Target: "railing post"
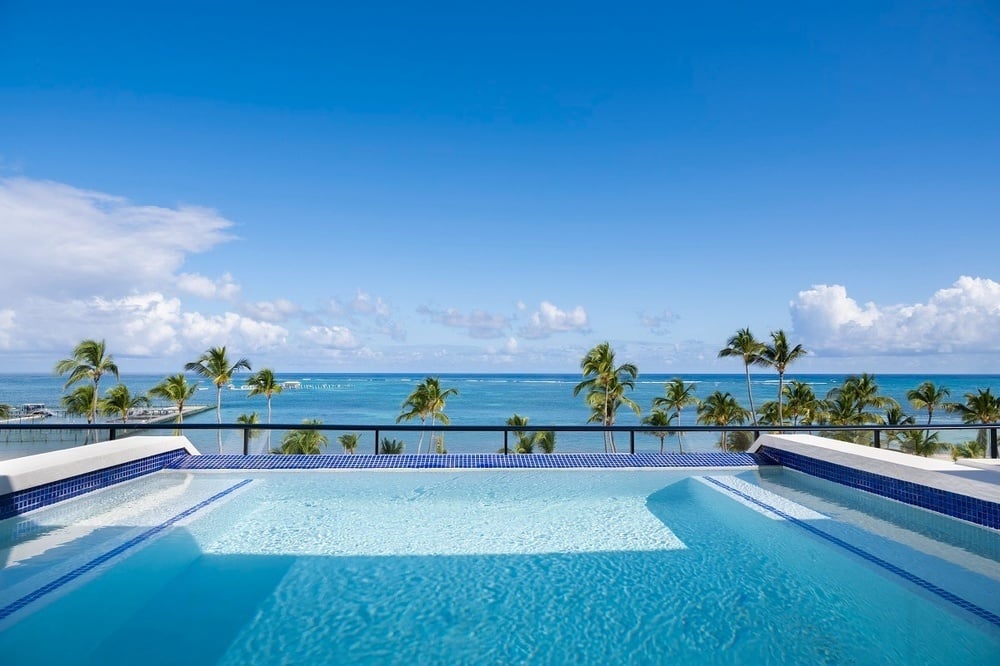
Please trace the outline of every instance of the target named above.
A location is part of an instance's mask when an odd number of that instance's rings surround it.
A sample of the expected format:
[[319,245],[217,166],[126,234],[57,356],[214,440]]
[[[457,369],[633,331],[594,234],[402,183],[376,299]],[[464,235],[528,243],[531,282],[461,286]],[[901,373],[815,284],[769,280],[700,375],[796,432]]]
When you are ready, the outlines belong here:
[[504,429],[504,445],[503,449],[504,451],[504,455],[508,455],[509,452],[508,447],[508,430]]
[[379,430],[375,428],[374,432],[375,444],[375,455],[379,455]]
[[113,442],[116,438],[116,432],[117,428],[112,427],[110,428],[109,429],[109,440]]
[[630,454],[635,455],[635,431],[630,429]]
[[998,431],[996,427],[990,429],[989,446],[989,458],[998,458]]
[[880,436],[882,431],[875,429],[874,434],[873,444],[874,448],[881,448],[881,440]]
[[243,427],[243,455],[246,456],[249,454],[249,438],[250,432],[249,427]]

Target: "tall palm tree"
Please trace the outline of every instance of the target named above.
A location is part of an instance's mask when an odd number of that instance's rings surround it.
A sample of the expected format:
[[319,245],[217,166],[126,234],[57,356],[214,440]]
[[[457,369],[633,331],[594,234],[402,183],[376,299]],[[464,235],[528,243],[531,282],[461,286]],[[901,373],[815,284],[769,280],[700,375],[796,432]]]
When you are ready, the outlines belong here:
[[[642,419],[642,424],[657,427],[669,427],[678,415],[676,412],[669,414],[662,410],[654,408],[651,413]],[[648,433],[656,437],[660,440],[660,454],[664,453],[664,446],[665,438],[669,433],[666,431],[653,431]]]
[[[458,395],[457,389],[451,388],[442,390],[438,377],[426,377],[403,402],[401,414],[395,422],[408,421],[418,417],[424,424],[429,418],[432,429],[436,420],[445,425],[450,424],[450,419],[444,412],[447,398]],[[425,432],[421,432],[417,453],[419,454]]]
[[[300,454],[315,455],[321,453],[321,448],[327,446],[329,442],[327,437],[322,431],[313,429],[297,429],[288,432],[283,438],[280,450],[282,454]],[[320,425],[323,421],[316,419],[305,419],[302,425]]]
[[137,408],[150,406],[149,399],[143,395],[132,395],[126,385],[120,383],[108,389],[106,397],[100,400],[99,404],[102,413],[107,416],[120,416],[123,424],[127,422],[127,418],[130,411]]
[[907,398],[915,409],[926,409],[928,414],[928,419],[927,424],[930,426],[934,411],[937,407],[943,405],[946,398],[950,397],[950,389],[944,386],[938,387],[931,381],[925,381],[916,388],[907,392]]
[[737,356],[741,358],[745,367],[746,382],[751,415],[755,426],[758,425],[756,411],[753,402],[749,369],[750,365],[757,364],[759,359],[765,348],[764,344],[756,339],[748,328],[742,328],[727,340],[726,347],[717,352],[720,358]]
[[771,331],[772,342],[765,345],[755,362],[759,365],[775,368],[779,376],[778,409],[779,425],[784,425],[782,403],[783,397],[784,375],[788,365],[808,353],[800,344],[791,347],[783,330]]
[[[183,411],[185,403],[193,397],[198,387],[198,383],[189,384],[186,377],[183,373],[177,373],[166,377],[159,383],[149,390],[149,396],[166,400],[175,404],[177,409],[176,424],[183,424]],[[176,429],[174,434],[179,434],[180,430]]]
[[[222,422],[221,407],[221,395],[222,387],[230,383],[234,374],[242,369],[250,371],[251,367],[249,361],[244,357],[231,364],[227,354],[226,346],[209,348],[195,361],[185,364],[185,370],[209,379],[217,387],[217,422],[221,426]],[[220,428],[217,434],[219,454],[222,454],[222,432]]]
[[[972,424],[988,424],[1000,421],[1000,396],[993,396],[990,387],[986,389],[977,389],[976,393],[964,393],[965,403],[949,403],[947,407],[950,411],[959,413],[963,423]],[[987,441],[988,429],[980,429],[977,434],[976,444],[984,449]]]
[[[267,403],[267,422],[270,426],[272,417],[271,406],[271,399],[273,395],[281,393],[283,389],[282,385],[277,381],[271,368],[264,368],[251,375],[247,381],[247,385],[251,387],[247,397],[252,397],[258,395],[265,395]],[[267,450],[270,451],[271,439],[271,432],[269,428],[266,437],[266,442]]]
[[[684,407],[698,405],[700,401],[694,394],[697,385],[690,383],[685,383],[680,377],[674,377],[664,385],[665,396],[654,398],[653,403],[654,409],[660,408],[676,414],[677,426],[681,426],[681,414]],[[679,431],[678,436],[679,451],[683,454],[683,433]]]
[[[615,367],[615,354],[608,342],[603,342],[588,351],[581,361],[581,368],[584,379],[574,387],[573,395],[577,396],[586,388],[585,402],[592,411],[590,422],[600,422],[605,426],[613,426],[618,407],[624,404],[634,411],[637,416],[641,413],[641,407],[625,395],[626,391],[634,389],[638,371],[636,366],[630,362]],[[617,452],[612,432],[604,431],[605,451]]]
[[[731,393],[727,392],[715,391],[699,404],[697,409],[698,415],[698,422],[707,425],[726,426],[734,424],[744,424],[749,417],[749,412],[738,403]],[[723,431],[720,444],[723,451],[728,451],[727,438],[728,433]]]
[[99,383],[102,376],[106,374],[112,374],[117,381],[119,377],[119,371],[112,356],[106,353],[105,340],[98,341],[87,339],[82,341],[74,348],[72,357],[59,361],[55,367],[55,372],[60,375],[70,374],[63,388],[84,380],[90,380],[93,385],[92,401],[89,410],[89,423],[95,422],[98,410],[99,392]]
[[[912,425],[915,421],[913,417],[905,414],[900,406],[895,405],[889,407],[885,410],[884,423],[889,426]],[[886,445],[889,449],[893,443],[901,443],[905,437],[905,431],[886,430]]]

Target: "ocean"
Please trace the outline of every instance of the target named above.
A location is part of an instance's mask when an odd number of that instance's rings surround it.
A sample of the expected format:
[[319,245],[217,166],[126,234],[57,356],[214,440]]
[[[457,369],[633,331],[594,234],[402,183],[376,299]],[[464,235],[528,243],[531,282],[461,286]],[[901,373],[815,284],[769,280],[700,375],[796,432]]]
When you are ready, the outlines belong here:
[[[406,441],[405,452],[415,452],[418,434],[390,432],[405,398],[426,375],[388,374],[277,373],[278,381],[301,381],[301,388],[286,390],[272,399],[272,423],[297,424],[306,419],[320,419],[324,424],[383,425],[382,434]],[[502,425],[515,413],[529,418],[529,425],[585,425],[589,414],[581,396],[573,397],[573,387],[583,378],[575,374],[440,374],[441,388],[456,388],[459,394],[449,399],[445,411],[453,425]],[[963,401],[963,394],[989,388],[1000,395],[1000,375],[875,375],[882,394],[896,399],[920,423],[927,413],[917,411],[906,401],[906,392],[928,380],[951,389],[951,401]],[[716,391],[730,392],[740,403],[747,407],[745,375],[737,374],[641,375],[631,396],[648,414],[653,398],[663,395],[665,382],[677,375],[696,386],[695,395],[701,399]],[[0,402],[16,406],[27,403],[44,403],[50,408],[59,409],[65,379],[52,374],[0,374]],[[261,396],[249,398],[243,384],[248,374],[236,375],[232,388],[222,390],[222,422],[233,423],[239,415],[256,411],[262,423],[266,421],[266,400]],[[502,447],[502,433],[449,433],[444,444],[449,452],[494,452]],[[30,440],[10,432],[0,432],[0,459],[71,445],[50,437],[45,441]],[[556,451],[603,451],[602,436],[589,433],[558,433]],[[750,377],[756,406],[777,397],[778,379],[775,373],[752,373]],[[846,375],[798,375],[791,372],[784,379],[808,382],[819,398],[843,382]],[[143,393],[163,379],[163,375],[121,375],[121,380],[134,393]],[[189,437],[202,452],[217,452],[215,431],[190,431]],[[716,439],[707,434],[686,434],[684,442],[685,450],[712,450]],[[202,379],[193,404],[215,405],[215,386]],[[224,433],[224,452],[235,453],[242,451],[242,436],[236,431]],[[659,441],[654,436],[636,435],[637,449],[658,451]],[[622,406],[615,425],[637,425],[641,419]],[[185,423],[215,423],[215,410],[186,418]],[[372,433],[362,433],[358,453],[373,452]],[[693,425],[697,416],[694,408],[683,411],[680,425]],[[938,409],[934,422],[955,423],[958,417]],[[328,453],[340,452],[336,432],[331,432]],[[256,452],[265,449],[263,436],[250,444]],[[972,435],[963,431],[948,434],[949,438],[969,439]],[[113,377],[102,378],[101,393],[114,384]],[[667,450],[677,450],[676,437],[666,439]],[[628,434],[619,435],[619,449],[627,448]],[[273,432],[272,445],[279,441],[283,433]]]

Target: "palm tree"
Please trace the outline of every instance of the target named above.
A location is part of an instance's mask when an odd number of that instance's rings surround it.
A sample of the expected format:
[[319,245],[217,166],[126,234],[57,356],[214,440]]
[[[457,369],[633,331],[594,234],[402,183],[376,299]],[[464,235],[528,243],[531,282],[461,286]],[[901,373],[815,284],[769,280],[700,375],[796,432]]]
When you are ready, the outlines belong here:
[[[148,391],[150,396],[166,400],[175,404],[177,409],[176,424],[183,424],[183,411],[185,403],[193,397],[198,387],[198,383],[189,384],[186,377],[182,372],[167,377]],[[180,430],[175,428],[174,434],[179,434]]]
[[807,353],[800,343],[791,348],[783,330],[771,331],[772,344],[765,344],[755,362],[756,364],[774,368],[779,376],[778,407],[778,415],[779,425],[784,425],[782,404],[784,383],[783,379],[788,365]]
[[931,381],[925,381],[916,388],[907,392],[907,398],[915,409],[927,409],[928,415],[928,419],[927,424],[930,425],[935,408],[943,404],[946,398],[950,397],[950,390],[944,386],[938,387]]
[[[859,375],[849,375],[841,386],[830,390],[827,395],[827,401],[831,408],[831,422],[837,425],[861,425],[884,424],[885,420],[882,413],[872,410],[887,410],[900,405],[892,398],[882,395],[874,376],[867,373]],[[868,443],[860,441],[863,434],[867,441],[869,434],[859,430],[852,438],[857,443]]]
[[[665,384],[665,396],[653,399],[653,409],[661,408],[670,413],[675,413],[678,428],[681,424],[681,413],[684,407],[698,405],[700,401],[693,393],[697,385],[685,383],[681,378],[674,377]],[[683,453],[682,432],[678,431],[679,452]]]
[[403,453],[405,444],[402,440],[390,439],[384,436],[380,444],[380,449],[382,453],[392,455],[399,455]]
[[[515,431],[516,443],[514,449],[515,453],[521,453],[528,454],[533,453],[534,443],[534,433],[526,430]],[[528,426],[528,418],[515,414],[506,420],[506,425],[521,428]]]
[[55,372],[60,375],[70,374],[63,388],[67,388],[78,382],[89,379],[93,384],[92,401],[89,410],[88,424],[94,422],[97,416],[99,395],[98,388],[101,377],[105,374],[112,374],[117,380],[119,376],[119,371],[112,356],[106,353],[105,340],[97,341],[88,339],[82,341],[74,348],[72,358],[64,359],[58,362],[55,367]]
[[[258,395],[265,395],[267,403],[267,424],[271,425],[271,399],[273,395],[281,393],[283,387],[275,378],[273,371],[268,368],[263,368],[249,377],[246,384],[251,387],[247,397],[252,397]],[[267,432],[267,440],[266,442],[267,450],[270,450],[271,438],[270,428]]]
[[[241,414],[236,418],[236,422],[244,425],[251,426],[259,424],[259,415],[255,411],[248,414]],[[262,432],[258,429],[251,428],[247,429],[247,439],[250,440],[257,438]]]
[[[991,389],[977,389],[976,393],[964,393],[965,403],[949,403],[946,408],[954,412],[958,412],[963,423],[972,424],[988,424],[1000,421],[1000,397],[992,395]],[[976,443],[985,450],[988,433],[988,429],[980,429],[977,434]]]
[[[716,391],[697,406],[698,422],[706,425],[727,426],[734,423],[741,424],[745,423],[750,413],[738,403],[731,393],[727,392]],[[723,451],[728,451],[727,440],[727,433],[723,430],[720,444]]]
[[761,355],[764,351],[766,345],[755,339],[748,327],[737,331],[727,342],[727,346],[718,352],[718,358],[738,356],[744,363],[749,404],[754,426],[758,425],[757,418],[752,396],[749,368],[751,364],[757,364]]
[[[250,371],[251,367],[249,362],[246,358],[242,358],[232,365],[227,355],[226,346],[209,348],[196,361],[187,363],[184,367],[186,371],[195,373],[200,376],[207,378],[214,383],[217,389],[217,421],[220,427],[222,423],[221,406],[221,395],[222,387],[230,383],[234,374],[242,369]],[[221,427],[218,431],[218,445],[219,453],[222,454],[222,434]]]
[[534,442],[544,454],[551,454],[554,452],[556,445],[556,435],[555,431],[539,431],[535,433]]
[[0,404],[0,419],[6,419],[10,418],[11,411],[11,406],[6,404]]
[[356,433],[346,433],[338,437],[338,443],[340,443],[346,453],[353,455],[359,443],[360,435]]
[[[624,403],[638,415],[641,413],[641,407],[625,395],[626,391],[634,389],[638,371],[636,365],[628,363],[615,367],[615,354],[608,342],[603,342],[588,351],[581,361],[581,367],[584,379],[574,387],[573,395],[577,396],[583,390],[588,389],[584,400],[593,413],[588,422],[600,422],[607,427],[613,426],[618,408]],[[617,452],[612,432],[604,431],[605,451]]]
[[[886,409],[884,419],[884,423],[889,426],[912,425],[915,421],[913,417],[905,414],[900,406],[894,405]],[[893,443],[901,444],[905,436],[905,431],[886,430],[886,447],[890,448]]]
[[[432,429],[436,420],[445,425],[450,424],[450,419],[444,412],[447,398],[458,395],[457,389],[451,388],[445,390],[441,389],[439,378],[435,377],[426,377],[407,398],[402,405],[402,414],[396,419],[397,423],[418,418],[424,423],[429,419]],[[424,432],[421,432],[417,453],[420,453]]]
[[[321,448],[329,444],[327,436],[319,430],[313,429],[297,429],[289,431],[283,438],[279,452],[283,454],[297,454],[316,455],[321,452]],[[316,419],[305,419],[302,425],[320,425],[323,421]]]
[[[61,403],[65,409],[68,416],[84,416],[88,425],[92,424],[95,419],[94,413],[92,409],[95,401],[94,398],[95,387],[91,384],[79,386],[70,393],[62,396]],[[85,431],[84,445],[89,443],[92,433],[89,429]]]
[[954,462],[959,458],[982,458],[986,457],[986,450],[985,441],[972,440],[964,443],[951,446],[951,457]]
[[[654,408],[649,415],[642,419],[642,424],[657,427],[669,427],[678,415],[676,412],[668,415],[665,411]],[[664,444],[665,438],[669,433],[665,431],[653,431],[648,434],[657,437],[660,441],[660,454],[664,453]]]
[[947,447],[938,440],[938,433],[929,434],[929,431],[923,430],[908,430],[899,435],[900,447],[902,451],[913,453],[920,456],[928,457],[939,451]]
[[148,398],[143,395],[136,396],[131,394],[126,385],[118,384],[108,389],[106,397],[98,402],[102,413],[107,416],[120,416],[123,424],[127,422],[128,413],[132,410],[141,407],[148,407],[150,403]]

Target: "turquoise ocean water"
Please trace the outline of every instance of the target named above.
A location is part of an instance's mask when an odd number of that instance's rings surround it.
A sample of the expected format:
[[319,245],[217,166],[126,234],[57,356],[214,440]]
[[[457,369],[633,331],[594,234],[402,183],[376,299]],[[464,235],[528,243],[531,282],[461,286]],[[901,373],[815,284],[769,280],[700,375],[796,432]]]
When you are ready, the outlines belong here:
[[[453,425],[502,425],[514,412],[529,418],[529,425],[584,425],[589,415],[581,397],[573,397],[573,388],[582,378],[575,374],[441,374],[441,387],[458,389],[458,395],[448,400],[446,411]],[[425,375],[405,374],[363,374],[278,373],[279,381],[301,381],[301,389],[286,390],[272,400],[272,423],[298,424],[305,419],[320,419],[326,424],[393,425],[407,396]],[[950,389],[952,400],[963,401],[963,394],[989,388],[1000,394],[1000,375],[875,375],[882,393],[898,400],[919,422],[926,417],[907,404],[905,393],[927,379]],[[48,374],[0,375],[0,403],[16,405],[32,402],[58,408],[63,391],[63,378]],[[222,390],[222,422],[233,423],[239,415],[255,411],[266,421],[266,403],[263,397],[249,398],[243,386],[247,374],[237,375],[232,388]],[[696,395],[702,399],[717,390],[731,392],[743,405],[748,404],[744,374],[681,374],[683,380],[696,384]],[[446,448],[451,452],[494,452],[503,444],[499,433],[454,433],[447,435]],[[676,375],[641,375],[631,396],[647,414],[655,397],[663,395],[664,383]],[[599,435],[559,433],[557,451],[595,451],[604,448]],[[0,458],[15,455],[65,446],[54,441],[26,443],[20,438],[0,437]],[[754,400],[757,405],[777,397],[778,381],[774,373],[752,373]],[[788,375],[785,380],[797,379],[810,383],[819,398],[843,382],[845,375]],[[144,392],[163,379],[163,375],[122,375],[121,380],[134,392]],[[189,436],[202,451],[216,452],[215,432],[191,432]],[[709,435],[691,435],[685,439],[686,450],[711,450],[715,443]],[[215,387],[202,379],[194,404],[215,404]],[[223,443],[225,452],[239,453],[243,445],[239,432],[226,432]],[[405,440],[407,452],[415,452],[418,434],[387,432],[382,433]],[[638,424],[640,419],[623,406],[616,423],[620,425]],[[646,450],[659,449],[658,439],[637,435],[637,447]],[[190,423],[214,423],[217,415],[212,411],[185,419]],[[370,452],[373,446],[370,432],[363,435],[358,452]],[[680,424],[695,424],[695,409],[684,410]],[[957,422],[957,417],[939,410],[934,422]],[[330,452],[339,452],[335,433],[331,433]],[[950,433],[951,438],[968,439],[972,434]],[[103,379],[102,392],[113,384],[113,378]],[[676,438],[668,438],[666,445],[676,451]],[[262,438],[251,445],[261,451],[264,445]],[[272,440],[280,439],[281,433],[273,433]]]

